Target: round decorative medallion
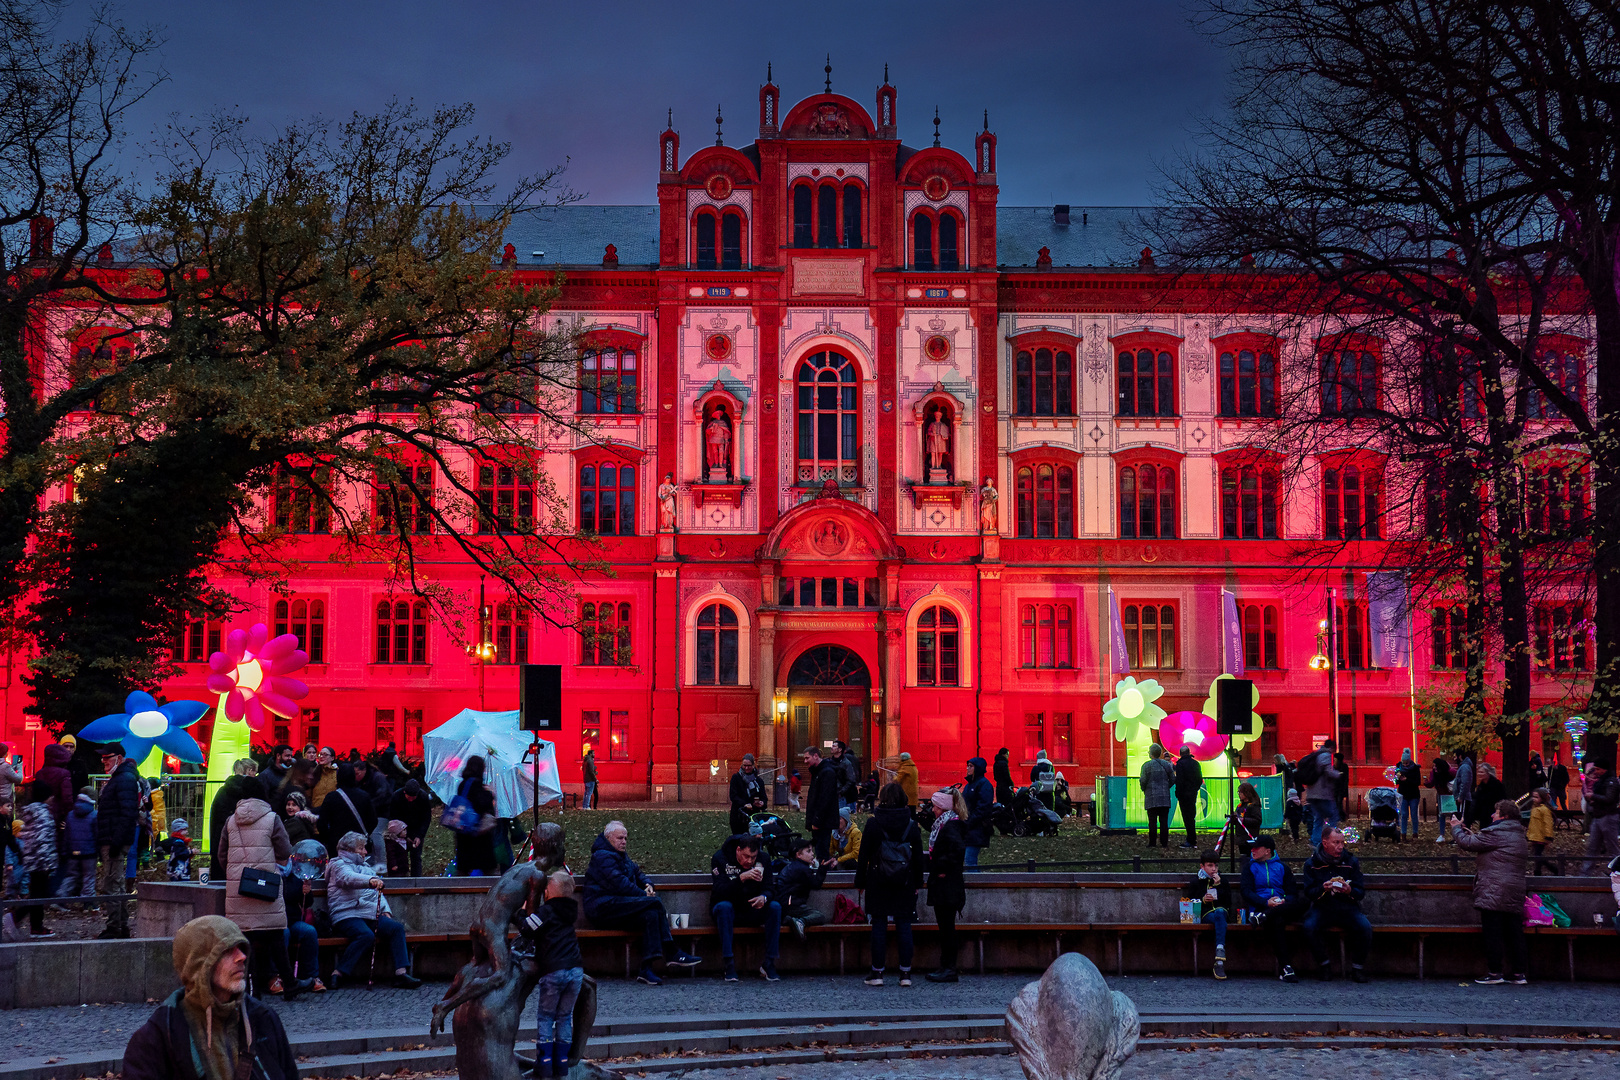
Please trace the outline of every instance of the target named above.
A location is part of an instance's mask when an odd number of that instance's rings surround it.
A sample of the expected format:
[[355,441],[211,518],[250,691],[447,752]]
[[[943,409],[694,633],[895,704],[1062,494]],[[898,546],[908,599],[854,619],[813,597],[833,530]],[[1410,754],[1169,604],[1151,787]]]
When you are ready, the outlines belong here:
[[709,358],[713,360],[724,360],[731,355],[733,347],[732,340],[728,335],[716,333],[707,337],[705,344],[705,349]]
[[950,184],[943,176],[936,174],[925,179],[922,185],[923,192],[928,199],[937,202],[942,200],[950,193]]
[[945,335],[932,335],[924,342],[924,354],[931,361],[940,362],[948,359],[951,351],[951,342]]
[[839,521],[829,519],[814,527],[810,536],[811,546],[821,555],[831,557],[843,552],[849,541],[848,528]]
[[709,196],[716,200],[724,200],[732,194],[733,186],[731,179],[726,175],[717,173],[708,178],[706,185],[706,190]]

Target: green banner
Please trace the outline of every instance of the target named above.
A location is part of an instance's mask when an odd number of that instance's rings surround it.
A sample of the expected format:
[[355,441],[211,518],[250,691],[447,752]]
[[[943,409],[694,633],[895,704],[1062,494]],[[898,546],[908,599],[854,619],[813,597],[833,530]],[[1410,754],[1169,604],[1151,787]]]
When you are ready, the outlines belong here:
[[[1102,819],[1098,825],[1107,828],[1147,828],[1147,818],[1141,786],[1136,777],[1109,776],[1098,778],[1106,795],[1098,800]],[[1208,780],[1199,792],[1199,816],[1196,827],[1207,830],[1218,830],[1224,825],[1237,784],[1229,788],[1225,777]],[[1262,827],[1271,831],[1282,827],[1285,796],[1283,777],[1273,774],[1251,776],[1245,780],[1256,788],[1262,803]],[[1173,800],[1170,813],[1171,830],[1181,825],[1180,809]]]

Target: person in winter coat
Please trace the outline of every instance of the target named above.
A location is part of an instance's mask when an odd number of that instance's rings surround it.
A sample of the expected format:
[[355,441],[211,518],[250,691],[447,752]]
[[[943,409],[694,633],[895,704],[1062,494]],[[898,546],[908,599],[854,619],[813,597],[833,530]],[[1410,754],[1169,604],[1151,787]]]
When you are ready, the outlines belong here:
[[319,811],[328,794],[338,788],[337,759],[335,751],[330,747],[321,747],[316,756],[316,770],[309,798],[311,807]]
[[1528,967],[1527,948],[1523,932],[1524,903],[1526,898],[1525,865],[1528,854],[1528,843],[1517,805],[1511,800],[1501,799],[1492,808],[1491,823],[1477,833],[1469,831],[1460,817],[1454,816],[1449,822],[1457,847],[1476,856],[1476,874],[1472,889],[1472,901],[1480,916],[1487,974],[1475,980],[1477,984],[1494,985],[1509,981],[1524,986]]
[[22,775],[11,762],[9,744],[5,742],[0,742],[0,803],[10,804],[14,803],[15,795],[15,788],[22,780]]
[[811,746],[804,751],[805,764],[810,776],[809,789],[805,796],[805,823],[815,849],[818,860],[824,861],[830,858],[832,833],[837,829],[839,805],[838,790],[842,770],[835,761],[822,759],[819,747]]
[[374,807],[380,810],[386,808],[393,795],[393,787],[385,773],[379,768],[364,759],[353,764],[355,786],[367,794]]
[[807,839],[796,837],[790,843],[790,858],[776,879],[776,892],[774,898],[780,906],[784,918],[800,941],[805,940],[805,927],[825,923],[827,918],[825,913],[808,905],[810,892],[823,886],[829,866],[815,858],[813,846]]
[[45,785],[52,800],[51,809],[59,826],[65,823],[66,817],[75,804],[75,788],[69,766],[73,752],[68,747],[53,743],[44,749],[44,764],[35,775],[34,782]]
[[[121,743],[111,743],[103,748],[101,756],[102,767],[108,774],[108,780],[103,784],[98,798],[95,828],[100,862],[97,890],[101,895],[121,895],[125,890],[125,863],[140,823],[141,792],[136,763],[127,759]],[[127,902],[119,900],[106,902],[107,924],[98,937],[104,939],[129,938]]]
[[908,806],[913,809],[917,808],[919,797],[919,783],[918,770],[909,752],[902,752],[897,770],[896,779],[906,793]]
[[925,976],[931,983],[952,983],[958,981],[957,961],[959,946],[956,924],[959,915],[965,906],[965,887],[964,872],[966,804],[960,793],[946,789],[935,793],[931,802],[936,813],[927,842],[927,903],[934,911],[940,934],[940,966]]
[[376,945],[379,938],[388,945],[394,975],[393,986],[413,990],[422,982],[409,974],[409,957],[403,924],[391,918],[391,909],[382,894],[384,883],[368,860],[365,834],[350,832],[338,841],[338,856],[328,861],[326,875],[328,912],[335,932],[349,940],[334,968],[331,987],[335,990],[345,983],[364,982],[364,976],[357,970],[360,959]]
[[291,844],[295,846],[299,843],[308,840],[317,839],[318,823],[318,816],[308,809],[305,794],[295,789],[288,792],[282,804],[283,812],[281,816]]
[[1243,829],[1239,839],[1245,845],[1260,833],[1263,819],[1263,804],[1257,790],[1252,783],[1245,781],[1237,787],[1238,805],[1238,820]]
[[593,843],[586,873],[583,906],[587,917],[596,928],[638,930],[643,932],[643,956],[638,981],[655,986],[663,981],[652,969],[652,964],[661,957],[669,965],[691,967],[702,962],[699,958],[676,950],[670,930],[667,912],[652,883],[627,853],[628,839],[627,829],[621,821],[610,821]]
[[[478,833],[456,833],[454,841],[456,876],[482,876],[495,874],[497,867],[494,831]],[[486,815],[494,815],[496,807],[493,792],[484,784],[485,762],[481,756],[475,755],[469,757],[462,770],[457,795],[464,796],[481,819]]]
[[834,742],[832,761],[839,767],[839,796],[841,805],[854,805],[859,799],[860,767],[858,757],[851,752],[847,744],[840,739]]
[[289,923],[280,891],[272,901],[242,895],[240,889],[243,872],[250,869],[267,873],[279,882],[278,866],[291,859],[291,848],[285,828],[265,801],[257,797],[241,799],[221,833],[219,857],[225,865],[225,915],[241,929],[252,946],[254,986],[261,991],[254,996],[268,997],[274,980],[279,979],[286,1000],[293,1000],[312,985],[307,981],[301,984],[294,981],[284,933]]
[[1585,851],[1588,858],[1583,867],[1583,874],[1592,874],[1596,856],[1620,856],[1620,782],[1615,775],[1613,759],[1603,761],[1590,763],[1589,770],[1592,783],[1591,791],[1586,797],[1586,805],[1591,821]]
[[1278,752],[1274,757],[1274,763],[1275,773],[1283,778],[1284,791],[1293,790],[1296,785],[1295,766],[1288,760],[1287,756]]
[[[904,792],[892,782],[880,791],[877,809],[867,821],[854,883],[858,893],[864,890],[864,907],[871,921],[871,970],[865,981],[868,986],[883,986],[889,919],[894,922],[898,943],[900,986],[910,987],[913,952],[912,924],[916,914],[917,890],[922,880],[923,855],[921,832],[905,804]],[[982,778],[987,763],[976,757],[979,780],[987,790],[990,783]],[[986,793],[986,799],[993,799],[993,793]]]
[[1350,770],[1347,760],[1342,751],[1334,753],[1334,767],[1338,774],[1334,783],[1334,797],[1338,812],[1338,821],[1342,822],[1348,819],[1349,815],[1348,798],[1349,800]]
[[969,812],[965,827],[965,842],[967,846],[964,857],[964,867],[977,867],[981,850],[990,845],[993,829],[995,797],[990,781],[986,779],[987,763],[981,756],[968,760],[962,796]]
[[1418,833],[1418,811],[1421,800],[1422,772],[1413,759],[1411,748],[1402,750],[1400,762],[1396,765],[1396,779],[1395,784],[1398,797],[1398,824],[1403,839],[1408,835],[1408,822],[1410,826],[1409,836],[1416,840]]
[[259,771],[258,776],[265,789],[265,800],[273,806],[279,805],[280,801],[277,797],[296,756],[291,747],[281,743],[273,749],[269,759]]
[[220,916],[203,916],[184,925],[173,939],[173,963],[181,984],[128,1041],[122,1064],[122,1076],[128,1080],[230,1080],[249,1075],[256,1080],[298,1080],[298,1064],[276,1010],[247,995],[248,941],[232,922]]
[[1529,789],[1533,791],[1547,786],[1547,773],[1540,752],[1532,752],[1530,756],[1529,769]]
[[176,818],[170,824],[169,838],[155,846],[155,853],[166,857],[168,880],[178,882],[191,880],[193,853],[190,842],[189,831],[189,824],[184,818]]
[[1349,946],[1352,979],[1359,983],[1369,981],[1363,968],[1372,940],[1371,924],[1361,909],[1361,901],[1365,893],[1365,883],[1358,859],[1347,851],[1343,833],[1336,825],[1323,829],[1321,845],[1303,867],[1303,894],[1310,907],[1303,920],[1304,928],[1321,980],[1332,979],[1324,930],[1335,925],[1343,930]]
[[1150,848],[1156,844],[1168,848],[1168,822],[1175,776],[1173,765],[1163,759],[1164,749],[1157,743],[1152,743],[1148,749],[1148,760],[1143,763],[1138,776],[1148,820],[1148,841]]
[[1303,907],[1293,875],[1283,860],[1275,856],[1276,840],[1271,835],[1261,834],[1249,844],[1250,858],[1240,878],[1246,909],[1259,914],[1262,926],[1280,969],[1279,981],[1297,983],[1298,977],[1291,966],[1291,954],[1287,946],[1286,931],[1288,924],[1298,917]]
[[1569,781],[1569,770],[1559,759],[1555,758],[1554,763],[1548,775],[1548,782],[1547,786],[1552,799],[1552,805],[1562,809],[1568,809],[1567,792]]
[[[1334,765],[1335,747],[1333,740],[1329,739],[1309,756],[1314,759],[1311,763],[1315,770],[1315,778],[1307,784],[1304,796],[1306,804],[1312,813],[1311,832],[1312,848],[1320,846],[1322,836],[1326,829],[1337,825],[1339,821],[1337,789],[1341,773]],[[1302,758],[1302,768],[1306,765]]]
[[[1473,809],[1472,805],[1477,774],[1473,759],[1457,751],[1453,756],[1455,762],[1452,792],[1456,801],[1456,813],[1465,822],[1473,820]],[[1449,830],[1442,818],[1441,832],[1446,834]]]
[[1176,801],[1186,832],[1187,839],[1181,846],[1185,848],[1195,848],[1197,824],[1199,813],[1199,796],[1203,783],[1201,768],[1187,746],[1183,746],[1174,767]]
[[1475,789],[1472,805],[1473,816],[1470,823],[1478,824],[1482,828],[1488,826],[1494,819],[1494,811],[1498,803],[1507,798],[1506,787],[1498,776],[1494,766],[1483,762],[1479,767],[1480,781]]
[[23,789],[26,800],[20,810],[21,831],[18,838],[23,852],[23,869],[27,874],[29,898],[38,898],[40,902],[15,911],[15,918],[20,922],[24,912],[28,915],[32,937],[55,937],[55,931],[44,927],[44,898],[51,895],[50,884],[58,868],[57,823],[52,803],[51,788],[35,775],[36,779]]
[[226,870],[221,852],[221,836],[237,805],[245,799],[263,799],[263,784],[257,777],[254,764],[250,759],[240,759],[232,765],[233,772],[221,785],[211,805],[208,824],[210,836],[210,875],[213,880],[223,880]]
[[410,877],[422,876],[422,856],[424,843],[431,824],[432,810],[431,799],[420,781],[413,778],[406,781],[402,789],[395,793],[388,805],[387,812],[390,819],[404,821],[406,828],[406,846]]
[[586,745],[582,761],[582,775],[583,797],[580,808],[587,809],[595,809],[597,805],[597,795],[598,785],[597,768],[594,747]]
[[376,810],[367,794],[355,784],[353,766],[346,762],[336,768],[337,786],[328,794],[317,813],[316,836],[329,851],[335,850],[340,839],[349,832],[356,831],[368,836],[376,828],[378,820]]
[[1200,871],[1184,886],[1182,894],[1183,899],[1202,901],[1201,922],[1210,924],[1215,929],[1216,949],[1212,976],[1219,981],[1227,978],[1224,965],[1226,933],[1229,920],[1233,917],[1232,884],[1230,879],[1221,875],[1219,867],[1220,853],[1214,850],[1206,850],[1200,855]]
[[833,836],[831,847],[831,855],[834,865],[841,870],[852,870],[859,857],[863,839],[862,831],[854,820],[854,809],[850,807],[841,807],[839,811],[839,825]]
[[735,925],[762,927],[764,934],[764,961],[758,970],[765,981],[778,981],[775,965],[779,950],[782,909],[775,897],[776,885],[770,858],[761,858],[760,838],[745,833],[729,837],[711,859],[711,914],[719,935],[725,982],[738,982],[733,952]]
[[758,775],[753,753],[745,753],[738,769],[731,777],[729,785],[730,813],[729,822],[731,834],[736,835],[748,832],[751,815],[764,809],[767,805],[766,787],[763,778]]
[[1056,773],[1055,766],[1051,763],[1045,750],[1038,750],[1035,763],[1031,766],[1029,781],[1031,785],[1044,781],[1052,780]]
[[993,775],[996,800],[1000,804],[1010,806],[1016,793],[1016,788],[1010,772],[1010,750],[1003,746],[996,753],[993,764]]
[[1437,843],[1445,843],[1447,838],[1446,819],[1457,811],[1456,799],[1452,792],[1452,772],[1450,766],[1443,757],[1437,757],[1432,760],[1430,773],[1424,782],[1424,786],[1433,789],[1436,795],[1436,815],[1438,826]]
[[583,960],[575,928],[579,909],[574,897],[574,879],[568,871],[560,868],[547,875],[543,902],[520,921],[520,932],[533,943],[540,980],[535,991],[537,1002],[537,1039],[535,1080],[568,1076],[573,1038],[573,1013],[584,979]]
[[56,894],[59,898],[93,895],[96,887],[97,847],[95,837],[96,809],[92,789],[87,789],[77,796],[73,810],[69,813],[62,837],[63,842],[60,860],[62,875]]
[[1547,846],[1555,836],[1555,823],[1551,808],[1550,795],[1544,787],[1531,792],[1531,807],[1526,831],[1529,850],[1534,864],[1534,876],[1542,876],[1544,866],[1549,873],[1558,874],[1558,868],[1555,863],[1541,857]]
[[329,860],[324,848],[318,841],[311,840],[295,846],[289,872],[283,876],[283,901],[288,917],[288,951],[294,963],[296,977],[310,980],[310,993],[325,993],[327,989],[320,977],[319,954],[319,933],[314,925],[314,882],[323,882]]

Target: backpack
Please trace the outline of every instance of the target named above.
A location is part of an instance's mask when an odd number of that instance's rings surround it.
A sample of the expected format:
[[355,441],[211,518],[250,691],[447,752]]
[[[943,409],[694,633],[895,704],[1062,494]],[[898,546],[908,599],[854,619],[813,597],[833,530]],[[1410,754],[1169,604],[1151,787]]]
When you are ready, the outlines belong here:
[[896,889],[905,889],[912,886],[912,847],[906,838],[910,831],[909,827],[901,839],[896,840],[883,833],[879,837],[879,851],[875,869],[876,883]]
[[1296,781],[1307,786],[1314,784],[1320,779],[1321,775],[1319,756],[1320,750],[1310,754],[1300,760],[1296,769]]

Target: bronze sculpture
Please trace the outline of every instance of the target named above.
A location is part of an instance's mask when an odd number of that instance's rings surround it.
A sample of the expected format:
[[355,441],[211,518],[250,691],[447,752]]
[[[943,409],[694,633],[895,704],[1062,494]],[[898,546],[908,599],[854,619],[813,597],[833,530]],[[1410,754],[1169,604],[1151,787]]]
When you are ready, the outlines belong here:
[[[468,928],[474,954],[456,976],[442,1000],[433,1007],[430,1031],[437,1035],[452,1009],[457,1071],[462,1080],[523,1080],[514,1049],[524,1008],[541,975],[527,942],[508,943],[508,931],[520,912],[535,905],[543,894],[546,873],[565,866],[565,832],[559,824],[547,822],[538,827],[533,861],[512,866],[480,902],[474,923]],[[569,1057],[571,1078],[606,1078],[612,1074],[582,1059],[598,1009],[595,980],[586,976],[574,1009],[574,1032]]]

